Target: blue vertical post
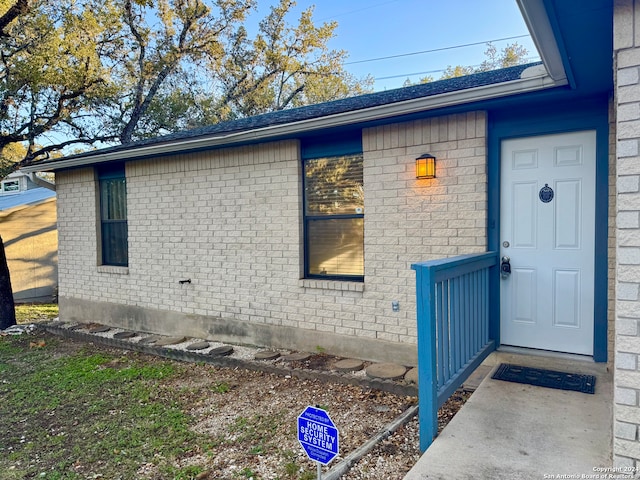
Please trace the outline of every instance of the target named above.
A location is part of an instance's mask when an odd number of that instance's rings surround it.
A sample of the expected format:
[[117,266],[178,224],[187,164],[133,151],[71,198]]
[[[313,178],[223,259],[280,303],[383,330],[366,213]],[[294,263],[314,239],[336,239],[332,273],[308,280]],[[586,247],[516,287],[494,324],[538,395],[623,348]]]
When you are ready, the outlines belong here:
[[474,292],[473,301],[474,313],[477,335],[477,343],[475,348],[477,352],[482,348],[483,344],[483,339],[481,317],[481,310],[480,303],[481,299],[480,295],[481,289],[479,280],[480,278],[480,271],[475,271],[477,272],[473,272]]
[[468,300],[472,294],[470,284],[468,273],[461,276],[462,282],[461,291],[464,302],[462,313],[464,315],[467,332],[467,341],[464,354],[466,361],[473,355],[473,351],[475,338],[473,330],[473,324],[470,304]]
[[488,343],[490,338],[489,310],[489,270],[485,269],[483,272],[483,290],[482,294],[483,304],[483,326],[484,344]]
[[454,339],[452,347],[453,353],[453,371],[456,372],[464,365],[462,353],[463,337],[463,328],[460,317],[460,304],[461,302],[459,288],[459,278],[453,278],[450,280],[451,292],[451,310],[452,328]]
[[[434,306],[433,315],[429,317],[435,325],[435,340],[436,362],[436,371],[435,382],[437,391],[441,388],[445,380],[445,362],[444,335],[443,312],[444,308],[443,301],[443,287],[442,282],[436,282],[428,287],[432,289],[433,295],[430,300]],[[432,272],[430,269],[430,278],[432,281]]]
[[418,364],[419,422],[420,449],[423,453],[431,444],[437,433],[437,408],[436,345],[435,299],[434,294],[434,282],[430,267],[415,264],[411,266],[416,272],[417,302],[417,315],[418,319],[417,332]]

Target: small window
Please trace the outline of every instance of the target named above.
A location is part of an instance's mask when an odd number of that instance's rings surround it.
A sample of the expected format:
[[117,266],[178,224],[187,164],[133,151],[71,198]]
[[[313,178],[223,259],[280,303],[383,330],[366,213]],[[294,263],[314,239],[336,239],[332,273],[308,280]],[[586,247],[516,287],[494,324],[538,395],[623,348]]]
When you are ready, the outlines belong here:
[[6,181],[2,182],[2,191],[6,193],[8,193],[19,192],[20,188],[20,185],[19,180],[14,180],[10,181]]
[[128,238],[126,182],[124,166],[120,165],[99,170],[100,223],[101,243],[101,255],[102,265],[128,266]]
[[363,178],[363,155],[360,153],[347,155],[309,159],[304,161],[305,202],[304,207],[305,231],[305,277],[310,278],[326,278],[362,281],[364,277],[364,201]]

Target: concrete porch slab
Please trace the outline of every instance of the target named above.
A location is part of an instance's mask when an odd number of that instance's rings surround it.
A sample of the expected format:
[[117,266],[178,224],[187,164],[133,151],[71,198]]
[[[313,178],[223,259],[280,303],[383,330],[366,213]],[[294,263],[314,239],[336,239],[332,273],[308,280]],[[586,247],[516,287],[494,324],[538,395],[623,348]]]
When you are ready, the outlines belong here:
[[612,467],[612,375],[606,370],[606,365],[578,359],[574,356],[538,356],[496,351],[483,364],[490,366],[506,363],[578,373],[596,375],[596,393],[592,395],[494,380],[488,375],[463,407],[406,476],[405,480],[432,479],[481,479],[486,478],[519,479],[566,478],[558,475],[568,475],[597,474],[594,467]]
[[464,390],[475,391],[487,376],[493,372],[494,366],[490,365],[482,364],[473,372],[463,384],[462,387]]

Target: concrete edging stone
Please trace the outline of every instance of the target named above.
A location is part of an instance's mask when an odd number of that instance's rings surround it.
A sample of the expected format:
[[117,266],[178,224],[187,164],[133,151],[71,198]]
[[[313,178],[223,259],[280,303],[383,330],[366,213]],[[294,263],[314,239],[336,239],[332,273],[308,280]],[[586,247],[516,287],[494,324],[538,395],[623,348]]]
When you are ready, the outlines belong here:
[[412,385],[386,380],[367,377],[356,377],[348,373],[320,371],[311,369],[282,367],[260,361],[252,361],[223,356],[212,356],[194,351],[187,351],[137,343],[94,335],[48,324],[41,324],[40,327],[52,334],[83,341],[96,343],[111,347],[125,349],[178,361],[197,363],[205,363],[223,367],[238,368],[269,373],[281,376],[290,376],[304,380],[316,380],[328,383],[337,383],[357,386],[379,390],[401,396],[417,396],[418,392],[416,385]]

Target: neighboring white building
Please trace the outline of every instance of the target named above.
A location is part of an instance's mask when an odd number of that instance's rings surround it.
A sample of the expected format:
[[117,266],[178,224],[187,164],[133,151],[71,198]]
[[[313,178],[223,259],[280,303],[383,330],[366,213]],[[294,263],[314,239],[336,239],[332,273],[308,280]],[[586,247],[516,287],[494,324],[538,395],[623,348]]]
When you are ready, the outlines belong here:
[[13,172],[0,182],[0,235],[3,239],[10,272],[15,302],[51,302],[56,293],[58,280],[57,268],[56,194],[54,185],[37,178],[35,183],[28,175],[21,172]]
[[[43,188],[42,186],[33,182],[29,175],[24,174],[23,172],[17,171],[9,174],[4,179],[0,180],[0,196],[13,195],[36,189]],[[44,190],[48,190],[48,199],[56,194],[52,190],[44,188]]]

